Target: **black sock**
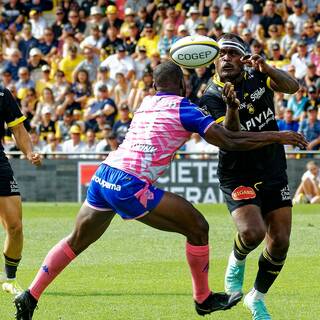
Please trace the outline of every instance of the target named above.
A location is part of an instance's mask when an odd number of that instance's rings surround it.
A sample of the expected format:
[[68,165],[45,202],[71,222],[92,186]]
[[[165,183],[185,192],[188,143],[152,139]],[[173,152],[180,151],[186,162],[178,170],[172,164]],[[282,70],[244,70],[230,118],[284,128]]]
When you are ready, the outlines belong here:
[[4,253],[5,265],[5,270],[7,278],[11,279],[16,277],[17,268],[21,259],[15,259],[7,257]]
[[254,287],[257,290],[262,293],[267,293],[267,292],[276,279],[282,268],[285,262],[286,256],[282,259],[277,259],[273,257],[268,253],[266,249],[265,249],[260,256],[259,261],[259,268],[255,282]]
[[239,260],[244,260],[249,253],[256,248],[254,247],[250,247],[245,245],[241,239],[239,233],[237,233],[235,237],[233,250],[234,252],[234,256]]

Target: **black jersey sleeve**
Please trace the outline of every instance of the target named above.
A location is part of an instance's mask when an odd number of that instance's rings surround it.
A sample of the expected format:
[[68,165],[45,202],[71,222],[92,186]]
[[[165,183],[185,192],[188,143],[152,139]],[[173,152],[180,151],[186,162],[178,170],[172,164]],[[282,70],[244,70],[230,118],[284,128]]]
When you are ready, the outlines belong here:
[[226,112],[226,105],[223,100],[221,94],[218,90],[215,84],[211,83],[208,87],[205,92],[201,98],[199,103],[200,107],[204,109],[210,113],[210,114],[214,119],[216,123],[220,123],[224,121],[225,116]]
[[22,113],[16,101],[11,93],[8,89],[4,88],[0,88],[0,109],[1,109],[4,120],[7,124],[8,127],[13,127],[24,121],[26,118]]

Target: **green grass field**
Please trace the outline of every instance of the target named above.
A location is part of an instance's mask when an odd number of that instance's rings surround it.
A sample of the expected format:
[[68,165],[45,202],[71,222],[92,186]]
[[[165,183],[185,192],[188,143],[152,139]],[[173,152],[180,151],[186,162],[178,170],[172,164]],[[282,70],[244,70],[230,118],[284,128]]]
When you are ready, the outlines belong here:
[[[147,320],[170,319],[188,320],[199,319],[194,310],[191,292],[191,281],[185,257],[185,240],[182,236],[154,230],[137,222],[125,222],[117,217],[100,240],[81,255],[52,283],[40,300],[39,308],[35,313],[34,319],[43,320],[122,319]],[[291,246],[286,265],[267,298],[267,303],[274,320],[299,320],[320,319],[320,308],[319,299],[320,293],[319,270],[320,261],[319,248],[320,222],[320,205],[295,206]],[[75,204],[33,204],[25,203],[24,208],[24,222],[25,244],[19,277],[22,286],[27,287],[33,278],[48,250],[58,241],[70,232],[79,206]],[[212,288],[217,291],[223,290],[224,271],[233,241],[234,229],[230,218],[224,205],[198,205],[199,209],[204,213],[210,224],[210,242],[211,248],[210,283]],[[213,313],[205,319],[250,319],[250,315],[241,303],[230,311]],[[248,257],[244,290],[247,292],[252,286],[257,268],[257,259],[261,251],[261,247]],[[0,320],[13,319],[14,310],[11,296],[0,291]],[[0,238],[2,246],[4,235],[0,228]]]

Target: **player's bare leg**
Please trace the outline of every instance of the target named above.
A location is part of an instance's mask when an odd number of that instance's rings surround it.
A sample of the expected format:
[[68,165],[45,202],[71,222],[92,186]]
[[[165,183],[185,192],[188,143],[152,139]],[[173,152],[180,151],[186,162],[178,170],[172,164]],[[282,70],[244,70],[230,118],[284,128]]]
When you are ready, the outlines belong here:
[[21,197],[17,195],[18,196],[0,197],[0,213],[1,221],[6,233],[3,253],[5,262],[5,272],[0,276],[0,280],[3,290],[14,295],[19,294],[22,290],[16,279],[16,274],[17,268],[21,259],[21,255],[23,246],[22,214],[21,201]]
[[113,211],[99,211],[91,208],[85,204],[83,204],[78,214],[73,232],[67,237],[61,241],[49,251],[37,275],[27,291],[25,291],[15,299],[15,303],[17,310],[16,319],[21,320],[28,320],[32,319],[34,310],[41,295],[47,287],[55,278],[71,261],[91,244],[98,240],[108,227],[113,219],[114,215]]
[[193,295],[195,302],[197,312],[201,315],[205,315],[217,310],[224,310],[231,307],[240,301],[235,299],[229,304],[229,297],[224,294],[212,294],[208,282],[209,256],[208,236],[209,226],[207,222],[200,212],[193,207],[192,204],[177,195],[165,191],[164,196],[157,207],[148,214],[138,220],[148,225],[161,230],[180,233],[185,236],[187,240],[186,247],[186,253],[192,276],[193,290]]

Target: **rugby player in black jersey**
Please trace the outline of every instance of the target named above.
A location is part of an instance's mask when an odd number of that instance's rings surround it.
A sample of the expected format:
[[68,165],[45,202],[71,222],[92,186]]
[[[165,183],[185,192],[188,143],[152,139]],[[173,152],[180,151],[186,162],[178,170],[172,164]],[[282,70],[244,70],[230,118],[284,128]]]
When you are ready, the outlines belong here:
[[[225,279],[225,288],[226,292],[237,297],[242,296],[242,289],[246,257],[253,250],[265,239],[266,245],[259,259],[259,268],[253,288],[245,298],[244,303],[250,310],[254,319],[264,320],[271,319],[266,307],[264,300],[265,295],[277,277],[284,265],[289,245],[291,226],[291,201],[286,171],[286,161],[284,147],[279,144],[273,144],[251,151],[231,152],[220,149],[218,171],[220,185],[238,232],[235,237],[233,250],[229,258]],[[207,88],[200,102],[200,106],[208,111],[216,120],[230,130],[261,131],[278,130],[275,115],[273,99],[274,91],[292,94],[298,90],[299,86],[296,80],[287,73],[269,66],[260,55],[245,55],[245,43],[237,35],[228,33],[221,36],[219,40],[220,50],[220,55],[216,61],[216,73]],[[235,104],[230,105],[221,92],[226,82],[233,87],[240,102],[239,108]]]
[[4,273],[0,274],[0,282],[4,290],[15,295],[22,291],[16,279],[16,271],[21,258],[23,243],[22,220],[21,199],[18,186],[14,178],[12,169],[4,153],[4,149],[1,142],[5,132],[5,122],[12,131],[17,145],[31,163],[38,166],[41,162],[39,154],[33,153],[31,140],[22,122],[26,119],[21,112],[14,98],[8,89],[0,87],[0,219],[4,227],[6,234],[3,253],[5,262]]

